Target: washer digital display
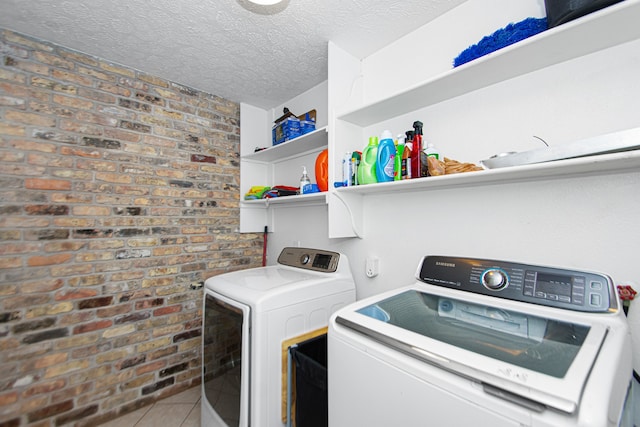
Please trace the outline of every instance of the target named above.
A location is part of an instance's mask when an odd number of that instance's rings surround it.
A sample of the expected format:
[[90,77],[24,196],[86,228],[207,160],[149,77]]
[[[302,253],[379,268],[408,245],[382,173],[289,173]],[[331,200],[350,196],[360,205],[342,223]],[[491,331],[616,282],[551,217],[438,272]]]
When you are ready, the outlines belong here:
[[324,269],[328,269],[332,258],[332,256],[328,254],[316,254],[313,261],[313,267],[318,268]]

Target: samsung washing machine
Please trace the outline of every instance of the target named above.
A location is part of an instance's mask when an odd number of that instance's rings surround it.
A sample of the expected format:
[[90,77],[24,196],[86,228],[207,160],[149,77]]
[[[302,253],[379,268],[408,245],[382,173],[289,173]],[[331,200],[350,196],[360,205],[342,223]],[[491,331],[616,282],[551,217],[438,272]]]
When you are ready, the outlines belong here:
[[630,389],[632,373],[631,338],[615,287],[608,276],[595,273],[491,260],[429,256],[418,267],[416,283],[357,302],[339,311],[331,318],[328,335],[329,426],[333,427],[368,426],[490,426],[494,427],[631,426],[633,413]]
[[212,277],[205,281],[203,316],[203,366],[201,410],[201,423],[202,427],[236,426],[271,427],[283,425],[283,377],[287,371],[283,363],[282,341],[326,328],[331,314],[355,300],[355,286],[347,257],[340,253],[315,249],[288,247],[280,253],[277,265],[244,270]]

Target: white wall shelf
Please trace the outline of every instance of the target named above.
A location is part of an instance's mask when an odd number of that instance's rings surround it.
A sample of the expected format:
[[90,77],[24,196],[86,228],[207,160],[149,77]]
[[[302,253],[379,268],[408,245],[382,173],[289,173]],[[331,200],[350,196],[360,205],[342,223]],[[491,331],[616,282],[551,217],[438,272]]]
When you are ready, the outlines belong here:
[[328,139],[327,132],[327,126],[316,130],[280,144],[266,149],[245,155],[242,158],[246,160],[250,160],[264,162],[273,162],[285,160],[292,157],[326,148]]
[[551,29],[482,57],[381,100],[338,114],[338,119],[364,127],[466,94],[476,90],[556,64],[576,58],[640,38],[640,1],[627,0],[581,18]]
[[451,188],[481,186],[530,181],[537,181],[555,179],[563,179],[580,176],[598,175],[636,171],[640,171],[640,150],[599,155],[541,163],[484,170],[480,171],[391,182],[339,188],[335,191],[347,194],[379,194],[436,190]]
[[326,204],[326,192],[319,192],[317,193],[312,193],[308,194],[271,198],[264,199],[246,200],[241,201],[242,204],[268,207],[272,205],[291,205],[300,206],[305,205]]

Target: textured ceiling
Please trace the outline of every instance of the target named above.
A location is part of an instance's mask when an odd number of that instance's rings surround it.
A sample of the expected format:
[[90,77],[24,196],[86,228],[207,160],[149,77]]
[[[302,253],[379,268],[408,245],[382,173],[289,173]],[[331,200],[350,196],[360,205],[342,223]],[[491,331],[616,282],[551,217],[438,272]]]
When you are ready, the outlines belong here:
[[264,108],[275,107],[327,79],[327,42],[331,40],[358,58],[363,58],[394,40],[426,23],[466,0],[286,0],[277,6],[256,6],[246,0],[27,0],[0,0],[0,26],[56,43],[60,45],[140,70],[238,102],[244,102]]

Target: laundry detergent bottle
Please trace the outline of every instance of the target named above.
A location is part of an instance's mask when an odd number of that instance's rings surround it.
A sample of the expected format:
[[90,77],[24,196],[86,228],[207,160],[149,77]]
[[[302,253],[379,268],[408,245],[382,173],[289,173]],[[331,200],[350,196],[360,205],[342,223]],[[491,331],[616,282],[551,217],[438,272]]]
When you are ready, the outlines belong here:
[[404,134],[400,134],[397,136],[396,147],[396,151],[394,171],[394,180],[402,180],[403,170],[402,164],[405,147],[405,138],[406,138]]
[[362,157],[357,171],[358,185],[377,183],[376,170],[378,143],[378,137],[369,137],[369,143],[362,152]]
[[378,182],[387,182],[395,180],[394,179],[396,148],[392,138],[391,131],[385,130],[381,135],[377,151],[376,168],[376,175]]

